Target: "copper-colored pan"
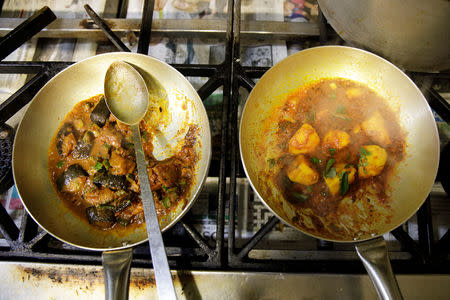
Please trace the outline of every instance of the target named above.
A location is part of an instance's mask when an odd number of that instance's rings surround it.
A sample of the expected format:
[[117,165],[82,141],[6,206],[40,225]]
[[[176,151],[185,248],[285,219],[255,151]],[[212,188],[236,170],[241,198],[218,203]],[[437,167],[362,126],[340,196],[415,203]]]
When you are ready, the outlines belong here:
[[55,76],[36,94],[22,120],[15,137],[13,155],[13,168],[15,184],[26,209],[35,221],[50,234],[65,242],[81,248],[101,251],[126,249],[146,241],[148,236],[143,225],[134,231],[119,235],[100,230],[90,226],[85,220],[81,220],[66,207],[58,198],[49,180],[47,165],[47,154],[50,143],[61,121],[77,102],[103,93],[104,79],[107,68],[113,61],[122,60],[137,66],[146,81],[152,77],[157,80],[148,83],[157,95],[166,97],[170,121],[160,128],[161,133],[154,142],[154,156],[161,160],[166,154],[166,143],[175,145],[179,139],[184,139],[181,128],[187,124],[194,123],[200,128],[198,143],[196,148],[199,158],[196,164],[195,180],[188,201],[184,207],[178,207],[176,212],[161,222],[161,230],[165,231],[177,222],[189,210],[200,191],[208,172],[211,154],[211,142],[208,118],[202,102],[195,90],[183,75],[170,66],[149,56],[132,53],[109,53],[88,58],[69,67]]
[[[439,158],[439,143],[437,130],[431,110],[420,91],[404,73],[387,61],[371,53],[354,48],[335,46],[308,48],[285,59],[265,73],[249,95],[242,116],[240,127],[240,150],[244,168],[252,186],[268,208],[284,222],[301,231],[317,238],[340,242],[357,242],[355,246],[379,293],[380,297],[388,299],[402,297],[387,259],[385,243],[381,236],[399,226],[411,217],[423,203],[435,179]],[[398,167],[391,183],[392,193],[392,217],[390,222],[377,222],[370,234],[356,234],[352,236],[327,235],[293,221],[297,209],[284,199],[273,184],[268,183],[265,176],[268,162],[261,160],[259,141],[264,140],[262,127],[263,122],[288,94],[300,86],[325,77],[338,77],[350,79],[363,83],[376,91],[388,101],[388,105],[399,110],[399,117],[401,125],[407,134],[406,158]]]

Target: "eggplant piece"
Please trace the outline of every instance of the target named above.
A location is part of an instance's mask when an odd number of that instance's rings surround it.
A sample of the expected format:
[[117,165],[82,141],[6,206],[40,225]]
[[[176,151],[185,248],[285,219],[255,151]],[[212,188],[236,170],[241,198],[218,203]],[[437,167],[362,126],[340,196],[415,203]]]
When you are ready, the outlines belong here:
[[94,183],[98,185],[105,186],[111,189],[116,189],[123,190],[127,189],[129,183],[124,175],[116,175],[100,173],[97,173],[94,177],[93,179]]
[[93,133],[94,132],[88,131],[84,134],[83,138],[79,139],[72,153],[74,159],[84,159],[89,158],[93,145],[93,144],[95,137]]
[[91,121],[98,125],[99,127],[103,127],[106,123],[109,117],[110,113],[110,112],[106,104],[105,98],[103,96],[102,98],[99,102],[95,107],[91,113],[90,116]]
[[80,165],[76,164],[72,165],[70,165],[56,181],[56,184],[59,191],[63,191],[62,190],[64,186],[69,184],[72,180],[79,177],[88,176],[88,174]]
[[71,134],[75,135],[75,133],[73,125],[70,123],[65,123],[60,129],[57,134],[56,143],[56,147],[59,155],[63,157],[64,157],[68,154],[66,153],[64,153],[63,148],[64,139]]
[[115,210],[115,212],[119,212],[123,210],[131,205],[131,200],[126,198],[122,200],[116,205]]
[[97,225],[101,227],[109,227],[113,225],[116,221],[115,213],[115,209],[114,206],[106,205],[102,205],[98,206],[93,206],[86,208],[86,213],[89,223]]

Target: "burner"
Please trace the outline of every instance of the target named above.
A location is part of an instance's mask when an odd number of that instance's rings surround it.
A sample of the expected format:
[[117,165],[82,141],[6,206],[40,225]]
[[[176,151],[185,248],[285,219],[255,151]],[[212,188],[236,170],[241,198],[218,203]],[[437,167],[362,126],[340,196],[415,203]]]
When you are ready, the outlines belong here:
[[6,124],[3,124],[0,128],[0,193],[2,193],[9,189],[13,185],[12,166],[12,156],[13,144],[14,132],[13,128]]

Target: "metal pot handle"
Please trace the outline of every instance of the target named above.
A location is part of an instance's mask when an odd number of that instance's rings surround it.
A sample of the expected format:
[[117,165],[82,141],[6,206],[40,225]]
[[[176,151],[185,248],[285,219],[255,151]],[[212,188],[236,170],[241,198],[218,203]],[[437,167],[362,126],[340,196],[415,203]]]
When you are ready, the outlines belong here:
[[102,253],[102,263],[105,277],[105,300],[117,300],[128,299],[129,283],[129,276],[132,257],[132,248],[127,248],[127,249],[112,251],[106,251]]
[[359,257],[362,261],[375,287],[380,299],[387,300],[396,299],[403,299],[402,295],[395,277],[393,273],[389,259],[385,240],[381,237],[380,237],[366,241],[357,243],[356,242],[355,247]]

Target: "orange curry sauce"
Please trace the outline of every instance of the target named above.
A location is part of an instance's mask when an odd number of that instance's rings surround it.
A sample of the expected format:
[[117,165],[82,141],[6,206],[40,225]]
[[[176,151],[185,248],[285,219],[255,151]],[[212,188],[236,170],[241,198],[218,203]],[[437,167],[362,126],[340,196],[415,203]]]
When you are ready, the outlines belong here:
[[[108,111],[102,94],[76,104],[63,120],[51,143],[48,153],[48,167],[50,180],[60,199],[81,218],[89,221],[92,225],[105,230],[116,228],[132,227],[131,224],[141,224],[144,220],[133,144],[131,140],[131,130],[128,125],[118,122]],[[160,219],[170,213],[181,203],[183,208],[186,203],[189,191],[193,185],[195,168],[197,157],[194,146],[198,136],[198,128],[194,125],[190,125],[181,148],[174,156],[158,162],[153,156],[152,131],[145,122],[141,120],[140,127],[144,150],[148,164],[147,168],[152,189],[157,212]]]
[[[399,124],[398,116],[377,93],[362,84],[346,79],[332,78],[334,79],[323,79],[302,87],[288,96],[280,110],[274,115],[277,123],[277,137],[280,156],[267,159],[269,166],[279,170],[271,179],[282,193],[285,199],[300,209],[310,208],[314,214],[311,219],[316,228],[323,227],[321,221],[314,216],[324,217],[337,223],[339,218],[338,214],[347,213],[340,208],[341,201],[346,197],[352,200],[364,198],[368,187],[380,204],[389,208],[389,181],[397,164],[405,157],[405,134]],[[367,220],[370,220],[374,211],[370,209]]]

